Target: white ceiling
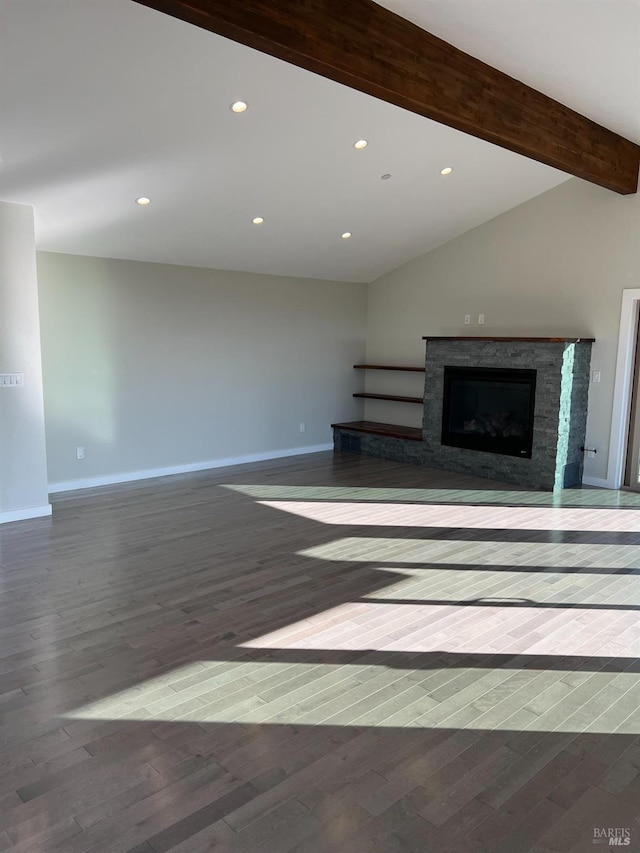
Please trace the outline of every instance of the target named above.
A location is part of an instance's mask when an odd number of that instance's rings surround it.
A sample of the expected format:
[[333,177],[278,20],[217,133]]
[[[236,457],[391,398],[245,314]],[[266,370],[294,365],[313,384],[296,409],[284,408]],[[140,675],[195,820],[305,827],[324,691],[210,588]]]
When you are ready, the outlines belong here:
[[[0,199],[35,205],[38,248],[42,250],[318,278],[367,281],[566,180],[562,173],[434,123],[126,0],[0,0]],[[640,143],[640,0],[385,0],[384,4],[453,43]],[[227,107],[238,97],[250,103],[247,113],[235,116]],[[361,136],[369,140],[369,147],[358,153],[351,145]],[[145,209],[133,203],[142,194],[153,200]],[[438,170],[453,165],[454,173],[443,179]],[[250,222],[257,214],[266,219],[260,227]],[[354,234],[348,242],[339,238],[346,229]]]

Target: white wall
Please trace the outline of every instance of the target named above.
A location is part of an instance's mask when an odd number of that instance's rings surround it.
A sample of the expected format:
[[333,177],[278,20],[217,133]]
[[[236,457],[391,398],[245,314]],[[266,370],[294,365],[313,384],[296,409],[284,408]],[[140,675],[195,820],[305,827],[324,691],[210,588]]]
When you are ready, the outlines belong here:
[[0,389],[0,522],[51,514],[48,502],[39,322],[33,213],[32,207],[0,202],[0,373],[24,373],[24,387]]
[[[365,344],[366,285],[277,277],[46,253],[38,253],[38,261],[49,482],[54,488],[85,479],[106,479],[130,473],[311,448],[331,443],[330,422],[362,417],[362,408],[351,396],[354,386],[352,364],[363,357]],[[75,447],[85,446],[85,460],[77,461]],[[304,435],[299,432],[299,423],[306,423]]]
[[[367,359],[421,364],[424,358],[423,335],[483,335],[592,336],[598,340],[593,349],[592,368],[601,370],[602,382],[591,387],[586,441],[598,449],[597,457],[586,460],[585,476],[606,478],[616,353],[623,288],[640,288],[640,195],[623,197],[574,178],[390,273],[369,286]],[[365,418],[420,425],[420,408],[381,403],[367,403]],[[415,378],[391,374],[368,377],[367,389],[404,393]],[[471,313],[474,325],[463,326],[464,314]],[[477,314],[485,313],[485,326],[477,326]]]

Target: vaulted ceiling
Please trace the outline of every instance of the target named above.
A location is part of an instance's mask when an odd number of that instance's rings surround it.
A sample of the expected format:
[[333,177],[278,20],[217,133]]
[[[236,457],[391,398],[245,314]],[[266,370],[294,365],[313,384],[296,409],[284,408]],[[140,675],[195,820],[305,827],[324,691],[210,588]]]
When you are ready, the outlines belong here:
[[[35,205],[38,247],[45,250],[217,268],[345,280],[369,280],[568,179],[565,174],[126,0],[0,0],[0,199]],[[640,0],[482,0],[385,0],[385,5],[424,28],[636,142],[640,141]],[[239,98],[249,103],[245,113],[235,115],[228,106]],[[139,195],[152,199],[145,208],[134,204]],[[364,137],[369,144],[357,152],[352,143]],[[439,173],[447,165],[454,169],[447,177]]]

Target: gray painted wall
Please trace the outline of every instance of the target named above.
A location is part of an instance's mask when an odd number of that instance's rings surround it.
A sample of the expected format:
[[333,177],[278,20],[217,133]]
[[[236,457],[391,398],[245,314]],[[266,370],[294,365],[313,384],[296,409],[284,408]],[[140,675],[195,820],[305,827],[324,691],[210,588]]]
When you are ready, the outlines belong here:
[[[38,253],[38,261],[49,482],[55,484],[84,479],[331,444],[331,421],[361,418],[362,406],[351,398],[354,387],[352,364],[363,357],[365,346],[366,285],[256,275],[46,253]],[[76,446],[86,447],[85,460],[76,460]],[[299,432],[299,423],[306,423],[305,434]]]

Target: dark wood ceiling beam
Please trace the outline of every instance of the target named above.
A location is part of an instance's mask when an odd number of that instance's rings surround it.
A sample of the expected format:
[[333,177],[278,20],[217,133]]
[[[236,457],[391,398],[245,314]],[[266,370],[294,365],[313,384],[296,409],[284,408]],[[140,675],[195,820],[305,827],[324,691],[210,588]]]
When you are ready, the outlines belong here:
[[637,191],[640,147],[530,87],[476,59],[369,0],[133,0],[141,4],[173,16],[403,108],[625,195]]

